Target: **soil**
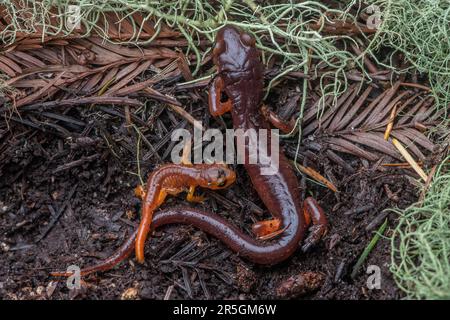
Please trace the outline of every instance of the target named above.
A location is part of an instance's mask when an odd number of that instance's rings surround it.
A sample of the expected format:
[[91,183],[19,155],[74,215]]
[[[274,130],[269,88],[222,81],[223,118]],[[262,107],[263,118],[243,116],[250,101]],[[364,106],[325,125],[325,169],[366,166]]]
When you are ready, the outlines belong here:
[[[169,161],[170,133],[173,128],[188,125],[158,103],[150,107],[149,118],[144,120],[152,127],[146,134],[147,141],[138,141],[134,129],[126,126],[122,108],[107,107],[117,113],[105,112],[105,107],[77,107],[64,114],[74,120],[59,122],[76,134],[70,137],[60,135],[58,130],[46,127],[36,130],[13,121],[0,129],[0,262],[0,298],[8,299],[164,299],[275,299],[277,287],[288,278],[309,271],[322,274],[324,280],[318,290],[293,298],[310,299],[398,299],[401,295],[389,273],[390,253],[390,240],[381,238],[353,279],[349,276],[357,260],[383,221],[383,208],[406,207],[416,200],[417,193],[404,171],[382,168],[375,164],[353,157],[341,155],[356,172],[349,173],[328,159],[324,152],[304,151],[304,161],[333,181],[339,189],[338,194],[298,175],[309,195],[314,196],[326,211],[330,225],[330,231],[319,245],[306,254],[299,251],[280,265],[265,267],[252,264],[242,259],[214,238],[191,226],[171,225],[158,229],[146,244],[146,262],[142,266],[130,257],[113,270],[84,277],[81,289],[69,291],[64,280],[49,276],[50,271],[66,269],[68,265],[88,266],[111,254],[138,224],[140,203],[134,195],[134,187],[139,184],[137,158],[144,178],[160,163]],[[237,167],[238,181],[230,189],[213,193],[206,191],[207,200],[199,206],[222,215],[248,232],[252,222],[268,215],[242,167]],[[366,269],[370,264],[381,268],[381,289],[368,289]],[[205,115],[202,103],[191,108],[191,114],[212,126],[221,124]],[[186,203],[182,196],[169,198],[162,208]],[[389,236],[391,227],[395,225],[395,214],[391,213],[385,235]],[[295,148],[295,140],[284,143],[287,154]],[[152,153],[150,143],[157,151]]]

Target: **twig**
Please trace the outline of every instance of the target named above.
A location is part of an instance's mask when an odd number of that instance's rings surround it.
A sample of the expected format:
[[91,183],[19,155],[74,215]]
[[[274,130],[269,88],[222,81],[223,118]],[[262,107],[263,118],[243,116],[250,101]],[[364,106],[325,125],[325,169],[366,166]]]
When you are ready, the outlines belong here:
[[324,177],[319,173],[313,169],[309,167],[306,167],[301,165],[297,162],[292,161],[301,172],[309,176],[313,179],[321,183],[334,192],[338,192],[338,190],[335,185]]
[[197,120],[190,114],[182,108],[178,106],[172,104],[168,104],[169,107],[174,111],[180,115],[184,118],[195,127],[203,131],[205,130],[200,121]]
[[53,216],[51,220],[43,232],[38,236],[34,242],[35,244],[39,242],[46,237],[46,236],[54,226],[65,211],[77,188],[78,184],[76,184],[73,187],[70,191],[66,200],[55,216]]
[[384,136],[384,138],[387,142],[388,141],[390,134],[392,130],[394,124],[394,120],[396,116],[397,108],[398,103],[397,103],[393,106],[392,111],[386,129]]
[[392,142],[405,159],[426,183],[427,182],[428,176],[412,157],[409,153],[397,139],[393,138]]
[[174,285],[170,285],[167,289],[164,297],[163,300],[170,300],[170,297],[174,288]]
[[[112,97],[94,96],[92,97],[81,98],[77,98],[62,100],[58,100],[46,102],[38,103],[26,106],[20,108],[20,111],[30,111],[42,109],[48,109],[60,107],[74,107],[79,105],[92,104],[109,104],[128,105],[138,107],[142,107],[143,105],[140,101],[123,97]],[[7,108],[2,108],[0,111],[1,112],[7,111]]]
[[57,167],[53,172],[53,174],[70,169],[81,165],[85,163],[85,162],[89,162],[96,159],[100,157],[100,154],[95,154],[87,157],[83,157],[77,160],[70,162]]

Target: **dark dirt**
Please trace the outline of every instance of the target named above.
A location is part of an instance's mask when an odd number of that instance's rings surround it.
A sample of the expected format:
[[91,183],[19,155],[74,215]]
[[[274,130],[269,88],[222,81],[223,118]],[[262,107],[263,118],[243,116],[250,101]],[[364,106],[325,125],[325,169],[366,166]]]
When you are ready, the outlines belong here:
[[[117,299],[122,298],[163,299],[166,295],[171,299],[255,299],[276,298],[275,291],[281,282],[304,271],[321,272],[325,280],[320,289],[300,298],[313,299],[398,299],[400,295],[389,272],[390,252],[390,240],[380,239],[354,280],[349,277],[354,265],[383,219],[370,231],[365,230],[386,207],[406,207],[415,200],[417,192],[402,170],[384,169],[375,164],[351,157],[343,157],[356,172],[351,174],[329,160],[325,152],[304,151],[304,163],[314,167],[336,184],[340,192],[336,194],[298,175],[310,195],[314,196],[325,209],[330,223],[329,233],[318,247],[305,254],[298,251],[292,258],[277,266],[263,267],[248,263],[225,247],[221,242],[190,226],[169,225],[158,230],[146,245],[146,264],[138,265],[132,257],[110,271],[91,275],[85,279],[81,290],[67,290],[64,281],[49,276],[50,271],[63,270],[70,265],[88,266],[109,255],[119,246],[138,223],[140,203],[134,195],[133,188],[138,184],[136,154],[137,139],[134,129],[126,128],[122,108],[107,107],[122,116],[106,114],[101,107],[91,107],[75,107],[65,114],[82,123],[59,123],[79,135],[71,138],[63,137],[51,128],[43,132],[9,121],[9,129],[0,126],[0,245],[0,297],[4,299]],[[261,219],[261,209],[266,214],[243,169],[238,167],[238,182],[228,190],[217,192],[217,197],[208,192],[207,201],[200,206],[223,215],[248,232],[253,219]],[[144,120],[151,124],[140,152],[142,173],[144,177],[159,163],[169,160],[170,139],[166,140],[174,126],[187,125],[163,106],[153,105],[148,112],[150,118]],[[365,272],[368,265],[378,265],[382,272],[381,289],[369,290],[366,285],[367,276]],[[191,108],[192,114],[199,119],[208,120],[202,105]],[[185,203],[181,196],[167,200],[162,208]],[[295,148],[295,141],[285,145],[288,156]],[[395,222],[395,216],[390,215],[386,236]],[[157,149],[158,156],[150,150],[149,143]]]

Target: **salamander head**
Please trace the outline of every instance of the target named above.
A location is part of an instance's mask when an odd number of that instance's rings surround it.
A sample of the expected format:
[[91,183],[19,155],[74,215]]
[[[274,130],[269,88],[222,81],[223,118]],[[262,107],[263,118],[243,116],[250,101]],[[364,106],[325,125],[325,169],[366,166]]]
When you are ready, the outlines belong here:
[[224,164],[211,164],[207,166],[203,169],[202,169],[200,174],[200,178],[198,182],[200,186],[206,188],[214,190],[218,189],[222,189],[226,188],[236,181],[236,175],[234,171],[230,169]]
[[225,83],[225,85],[230,85],[243,78],[258,79],[262,78],[263,72],[263,67],[260,61],[259,53],[255,45],[256,42],[253,36],[234,26],[227,25],[220,29],[216,37],[216,43],[213,52],[213,59],[214,63],[217,67],[219,75],[221,76]]

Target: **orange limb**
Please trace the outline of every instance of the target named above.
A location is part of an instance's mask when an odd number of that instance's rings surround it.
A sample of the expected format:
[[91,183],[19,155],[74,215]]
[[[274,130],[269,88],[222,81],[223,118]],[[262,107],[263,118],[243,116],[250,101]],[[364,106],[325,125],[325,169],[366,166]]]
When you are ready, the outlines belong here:
[[135,195],[136,197],[142,199],[142,201],[145,197],[146,193],[142,185],[138,185],[138,187],[137,185],[135,189],[134,192],[135,190]]
[[288,224],[287,226],[283,228],[266,235],[258,237],[259,240],[269,240],[274,238],[283,233],[289,226]]
[[281,225],[281,221],[278,219],[269,219],[271,220],[260,221],[253,224],[252,228],[252,232],[259,238],[265,238],[269,236],[269,238],[271,238],[277,235],[276,233],[281,230],[280,229]]
[[269,109],[265,104],[261,108],[261,112],[266,120],[281,131],[286,134],[293,132],[296,128],[296,121],[292,118],[291,120],[287,121],[282,120],[280,117],[270,110]]
[[191,187],[190,185],[189,191],[187,195],[186,200],[190,202],[200,203],[204,201],[205,199],[205,197],[203,196],[196,196],[194,195],[195,189],[196,188],[193,184]]
[[232,110],[232,103],[230,99],[224,102],[221,101],[224,84],[223,80],[220,76],[216,76],[212,82],[209,89],[209,109],[212,116],[216,117],[224,114]]

